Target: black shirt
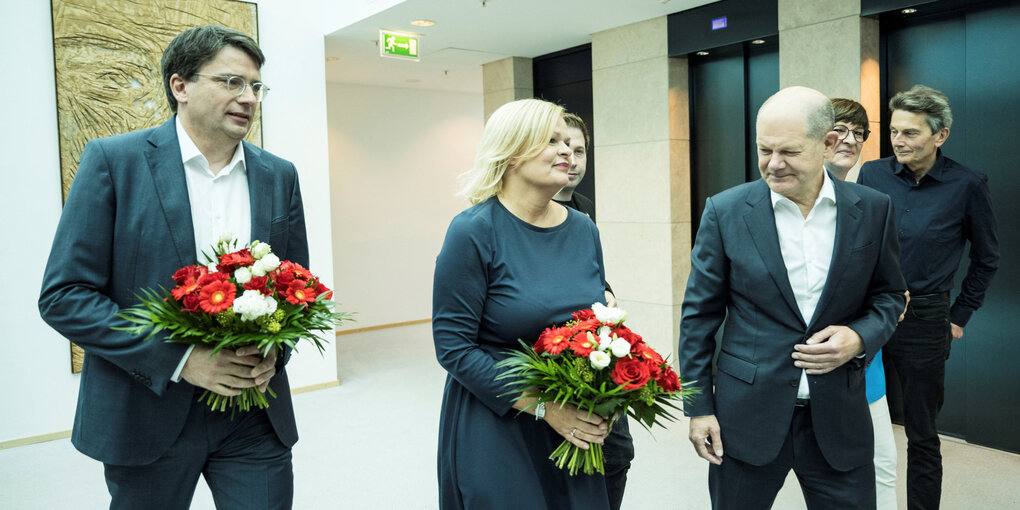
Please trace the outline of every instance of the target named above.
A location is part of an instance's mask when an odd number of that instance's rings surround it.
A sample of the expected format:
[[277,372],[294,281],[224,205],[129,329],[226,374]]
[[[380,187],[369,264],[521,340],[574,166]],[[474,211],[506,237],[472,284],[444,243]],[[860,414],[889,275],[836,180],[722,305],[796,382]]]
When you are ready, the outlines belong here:
[[940,149],[934,164],[918,183],[911,171],[892,157],[871,161],[862,166],[858,179],[860,183],[888,194],[893,201],[901,251],[901,268],[911,294],[920,295],[952,291],[955,273],[959,266],[966,241],[971,242],[969,270],[961,285],[961,291],[951,309],[950,317],[953,324],[964,327],[974,311],[981,306],[986,291],[999,265],[999,250],[996,233],[996,225],[986,176],[943,156]]
[[[574,192],[570,201],[553,200],[560,204],[577,210],[589,216],[594,223],[595,219],[595,206],[591,200],[580,193]],[[606,282],[606,290],[611,293],[613,292],[611,286]]]

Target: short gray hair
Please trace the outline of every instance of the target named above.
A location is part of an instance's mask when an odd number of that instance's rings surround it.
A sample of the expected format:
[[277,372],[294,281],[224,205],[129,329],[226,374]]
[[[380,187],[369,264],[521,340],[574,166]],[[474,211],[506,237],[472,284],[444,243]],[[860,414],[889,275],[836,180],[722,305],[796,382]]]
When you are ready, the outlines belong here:
[[818,141],[823,140],[832,129],[835,124],[834,115],[834,109],[832,103],[827,99],[823,101],[819,101],[814,105],[806,105],[805,134],[808,139]]
[[915,85],[907,91],[897,93],[889,102],[890,111],[902,110],[917,114],[925,114],[927,121],[932,133],[937,133],[943,128],[950,128],[952,123],[952,113],[949,101],[946,95],[942,92],[923,85]]

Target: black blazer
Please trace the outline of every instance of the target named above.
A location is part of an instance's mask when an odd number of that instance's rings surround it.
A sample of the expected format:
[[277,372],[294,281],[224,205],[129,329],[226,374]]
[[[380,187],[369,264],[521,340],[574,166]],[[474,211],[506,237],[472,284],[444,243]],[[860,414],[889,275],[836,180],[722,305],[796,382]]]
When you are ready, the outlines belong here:
[[[801,372],[791,357],[795,346],[828,325],[846,325],[858,333],[865,342],[866,360],[853,360],[822,376],[808,375],[812,402],[810,409],[817,440],[828,463],[841,471],[873,462],[873,432],[865,393],[864,366],[890,338],[903,307],[905,286],[898,263],[898,244],[889,197],[859,185],[833,179],[837,208],[835,244],[827,280],[814,315],[806,324],[799,313],[780,248],[769,188],[763,180],[743,184],[708,199],[691,257],[692,267],[683,304],[679,349],[681,375],[696,380],[702,394],[684,410],[690,416],[716,415],[726,454],[753,465],[763,465],[775,459],[790,428]],[[717,377],[713,377],[712,361],[716,346],[715,334],[725,319]]]

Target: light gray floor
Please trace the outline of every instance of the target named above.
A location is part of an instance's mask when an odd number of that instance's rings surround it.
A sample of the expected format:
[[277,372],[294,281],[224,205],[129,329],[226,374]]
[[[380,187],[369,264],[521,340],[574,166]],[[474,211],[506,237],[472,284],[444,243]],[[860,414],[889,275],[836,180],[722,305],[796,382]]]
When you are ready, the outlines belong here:
[[[445,374],[435,361],[429,324],[339,336],[341,386],[294,396],[301,439],[294,448],[295,509],[409,510],[437,508],[435,457],[439,408]],[[0,451],[0,509],[103,509],[109,505],[101,464],[77,453],[66,439]],[[624,505],[625,510],[708,508],[707,463],[696,457],[686,438],[687,422],[682,419],[668,430],[655,429],[654,436],[632,423],[637,455],[631,470]],[[943,441],[945,472],[943,509],[1020,509],[1020,456],[948,440]],[[790,475],[773,508],[797,510],[805,508],[796,479]],[[192,509],[213,509],[209,490],[200,482]],[[894,427],[900,452],[900,481],[905,473],[905,439],[900,426]],[[904,485],[899,483],[900,508],[905,508]]]

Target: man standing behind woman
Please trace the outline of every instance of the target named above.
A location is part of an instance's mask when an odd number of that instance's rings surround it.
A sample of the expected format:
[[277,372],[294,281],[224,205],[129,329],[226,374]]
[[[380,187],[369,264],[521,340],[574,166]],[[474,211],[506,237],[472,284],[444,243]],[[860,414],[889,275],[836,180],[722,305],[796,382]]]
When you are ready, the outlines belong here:
[[[896,510],[897,505],[895,484],[896,476],[897,453],[886,395],[886,384],[881,350],[879,350],[865,372],[867,398],[874,430],[875,446],[874,460],[875,468],[877,510]],[[846,180],[847,174],[860,161],[863,145],[870,133],[868,127],[869,123],[866,111],[860,103],[849,99],[833,98],[831,102],[834,108],[835,118],[835,125],[833,129],[838,135],[837,142],[832,155],[825,159],[824,166],[829,173],[840,180]]]
[[510,349],[520,349],[518,338],[531,344],[548,325],[565,323],[573,312],[605,300],[605,279],[599,235],[595,225],[583,214],[553,202],[552,197],[567,184],[571,155],[563,108],[544,101],[529,99],[510,102],[496,110],[486,124],[473,168],[465,174],[461,192],[473,205],[453,218],[436,263],[433,305],[433,335],[438,361],[448,372],[441,410],[438,456],[439,499],[441,509],[607,509],[608,496],[602,475],[573,476],[557,468],[547,457],[564,438],[581,448],[605,441],[607,422],[569,405],[532,406],[534,400],[524,395],[507,395],[503,380],[496,382],[494,366]]
[[[553,197],[554,201],[583,213],[595,220],[595,204],[587,197],[575,191],[585,176],[588,151],[590,144],[590,136],[584,121],[576,115],[567,112],[564,116],[573,157],[568,174],[568,184]],[[625,414],[613,424],[604,446],[605,476],[611,510],[619,510],[622,504],[628,472],[635,454],[632,436],[629,431],[629,422]],[[605,295],[608,306],[616,306],[616,300],[611,288],[607,282]]]

